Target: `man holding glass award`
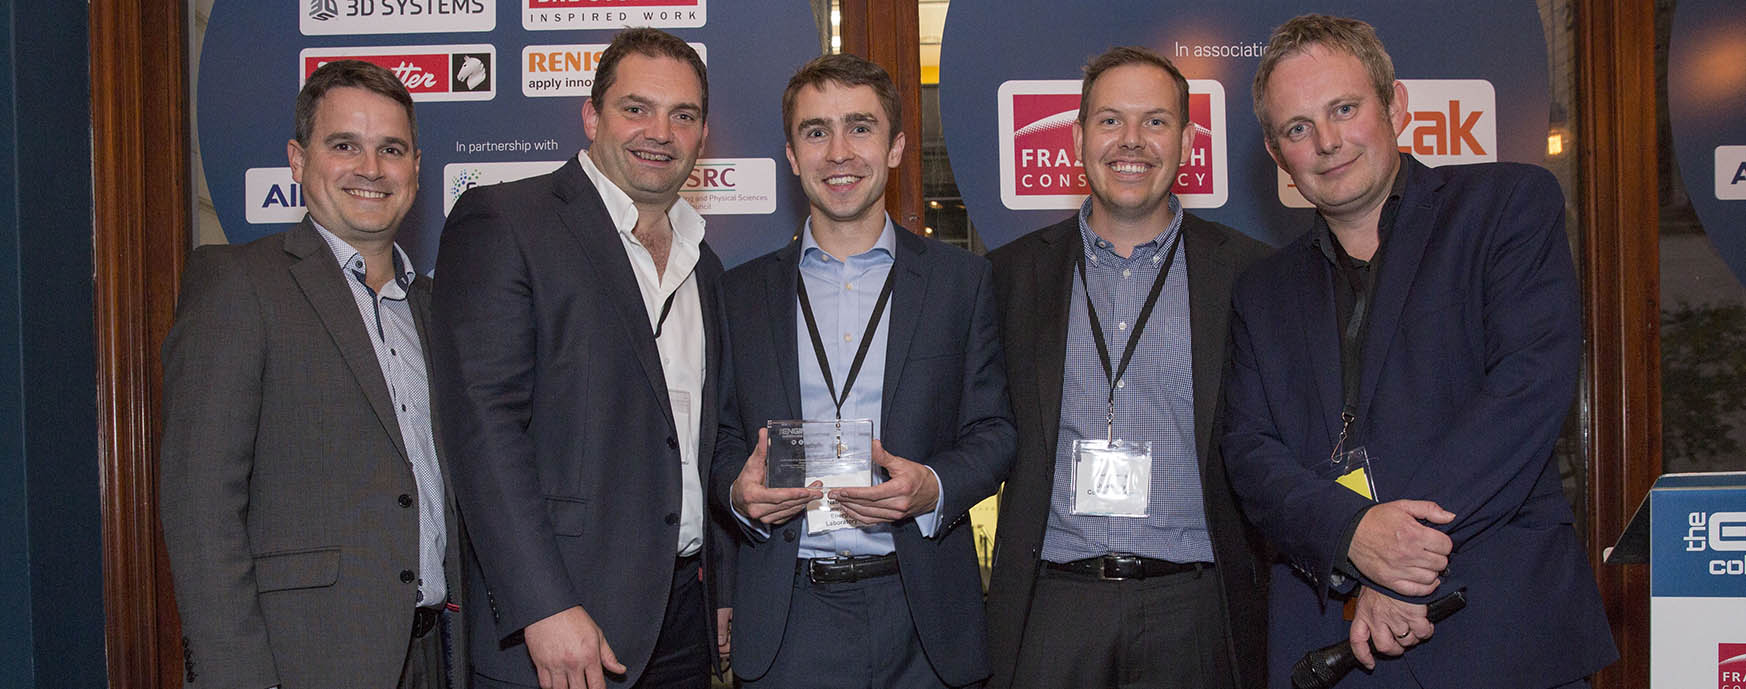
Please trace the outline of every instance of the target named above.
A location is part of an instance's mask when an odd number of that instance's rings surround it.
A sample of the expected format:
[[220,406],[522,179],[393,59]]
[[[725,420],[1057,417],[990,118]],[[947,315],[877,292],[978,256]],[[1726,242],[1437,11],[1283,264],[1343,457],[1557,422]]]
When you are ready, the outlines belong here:
[[745,532],[738,559],[733,671],[750,687],[956,687],[978,683],[988,675],[979,572],[966,518],[969,507],[995,492],[1013,460],[1014,442],[988,262],[894,225],[883,210],[887,172],[899,164],[905,142],[895,87],[885,70],[857,56],[828,54],[804,66],[790,81],[782,99],[787,155],[812,207],[798,238],[784,248],[732,270],[723,278],[729,341],[712,487],[715,500],[732,510]]

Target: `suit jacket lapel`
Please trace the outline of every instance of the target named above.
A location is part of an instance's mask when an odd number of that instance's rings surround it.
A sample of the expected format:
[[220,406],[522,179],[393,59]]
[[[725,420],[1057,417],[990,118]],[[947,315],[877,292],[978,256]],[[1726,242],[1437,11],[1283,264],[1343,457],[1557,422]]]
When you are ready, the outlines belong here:
[[1210,433],[1222,377],[1224,353],[1228,336],[1229,287],[1234,277],[1231,262],[1221,247],[1226,239],[1201,225],[1198,219],[1185,215],[1181,229],[1184,235],[1182,260],[1188,273],[1195,448],[1202,464],[1208,461]]
[[676,428],[658,351],[640,289],[616,229],[599,196],[578,161],[572,158],[554,174],[554,194],[563,202],[557,210],[562,220],[581,245],[584,256],[593,267],[598,283],[621,320],[620,331],[626,335],[670,429]]
[[[923,315],[929,283],[929,272],[924,269],[927,248],[925,242],[901,226],[895,226],[897,251],[891,269],[895,276],[892,295],[886,312],[888,324],[887,347],[882,392],[882,399],[893,399],[913,342],[917,324]],[[886,406],[882,404],[879,432],[884,434],[886,427]]]
[[1401,174],[1410,174],[1394,223],[1389,229],[1371,308],[1362,358],[1364,365],[1360,382],[1361,418],[1368,418],[1369,402],[1400,323],[1401,315],[1429,240],[1436,206],[1440,199],[1438,192],[1442,184],[1442,175],[1409,157]]
[[299,259],[289,268],[293,278],[324,325],[403,461],[410,461],[384,376],[355,301],[337,260],[308,219],[285,234],[285,251]]
[[1052,478],[1059,428],[1065,367],[1066,346],[1074,280],[1074,263],[1076,252],[1083,252],[1076,216],[1048,229],[1043,238],[1044,250],[1032,254],[1033,283],[1036,292],[1028,303],[1036,307],[1037,360],[1024,380],[1032,389],[1028,398],[1036,400],[1039,406],[1038,417],[1043,423],[1043,448],[1049,459],[1047,466]]
[[1306,289],[1292,289],[1284,291],[1291,303],[1284,306],[1286,313],[1295,316],[1301,331],[1299,341],[1308,343],[1309,375],[1313,380],[1315,399],[1320,400],[1325,430],[1331,444],[1338,437],[1343,396],[1339,334],[1336,319],[1330,272],[1326,259],[1314,245],[1306,239],[1296,245],[1296,259],[1291,269],[1295,274],[1284,284],[1312,286]]
[[770,307],[770,320],[768,324],[772,337],[772,346],[777,358],[777,365],[789,413],[786,418],[797,419],[803,416],[798,378],[799,352],[798,330],[796,326],[798,265],[800,256],[798,237],[777,253],[772,259],[768,259],[764,269],[765,298]]

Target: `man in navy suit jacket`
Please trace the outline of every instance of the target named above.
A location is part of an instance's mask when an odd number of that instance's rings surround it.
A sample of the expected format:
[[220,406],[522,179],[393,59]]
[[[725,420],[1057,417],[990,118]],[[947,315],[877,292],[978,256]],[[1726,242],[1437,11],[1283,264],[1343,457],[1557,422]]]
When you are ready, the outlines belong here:
[[[789,246],[732,270],[723,278],[729,342],[712,485],[713,498],[732,511],[746,533],[737,562],[733,668],[749,687],[957,687],[981,682],[988,674],[979,573],[966,511],[996,490],[1012,463],[1015,441],[997,329],[990,265],[979,257],[894,226],[883,209],[887,171],[900,163],[904,143],[895,88],[885,70],[857,56],[832,54],[809,63],[789,81],[783,103],[788,158],[812,206],[806,226]],[[854,527],[822,533],[803,511],[823,490],[766,487],[767,421],[873,418],[873,458],[886,480],[870,487],[832,489],[831,496]]]
[[[1235,289],[1223,435],[1227,468],[1242,506],[1288,562],[1276,566],[1270,590],[1270,674],[1273,687],[1288,687],[1289,668],[1304,653],[1345,636],[1368,671],[1353,674],[1340,687],[1586,687],[1588,675],[1617,659],[1592,576],[1577,539],[1552,452],[1576,387],[1581,348],[1577,284],[1563,229],[1563,195],[1549,172],[1526,165],[1490,164],[1429,169],[1395,148],[1407,118],[1406,94],[1371,26],[1354,20],[1305,15],[1276,30],[1255,80],[1255,104],[1269,152],[1318,210],[1313,229],[1246,273]],[[1332,480],[1354,467],[1329,463],[1359,448],[1366,450],[1374,501]],[[1465,590],[1467,608],[1433,626],[1425,603]]]

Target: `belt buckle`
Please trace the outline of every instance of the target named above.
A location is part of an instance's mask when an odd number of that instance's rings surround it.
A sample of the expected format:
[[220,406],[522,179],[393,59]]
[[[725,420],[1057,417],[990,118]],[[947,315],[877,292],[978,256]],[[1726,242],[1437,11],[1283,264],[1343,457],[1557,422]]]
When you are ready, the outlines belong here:
[[829,559],[813,559],[809,561],[807,569],[807,579],[811,584],[835,583],[830,580],[821,580],[818,573],[830,565],[824,563],[836,564],[836,558]]
[[1123,581],[1132,577],[1121,576],[1121,567],[1124,563],[1125,558],[1119,556],[1107,555],[1100,559],[1100,565],[1098,573],[1099,579],[1103,581]]

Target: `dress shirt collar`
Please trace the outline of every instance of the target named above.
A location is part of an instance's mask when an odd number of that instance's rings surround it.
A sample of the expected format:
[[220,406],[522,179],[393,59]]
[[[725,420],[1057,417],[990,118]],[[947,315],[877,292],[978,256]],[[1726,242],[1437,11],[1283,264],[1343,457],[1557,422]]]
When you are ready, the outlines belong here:
[[[364,261],[359,251],[326,229],[311,217],[310,223],[327,244],[342,270],[347,271],[361,281],[365,280],[366,271]],[[379,296],[389,299],[403,299],[416,277],[416,273],[402,248],[395,242],[392,246],[393,256],[394,279],[385,284]]]
[[[851,263],[863,257],[878,260],[894,260],[896,239],[895,227],[888,214],[880,234],[874,245],[867,251],[849,257]],[[801,261],[803,265],[831,262],[837,260],[818,245],[813,234],[811,218],[806,219],[801,237]],[[884,252],[882,257],[876,252]]]
[[[640,214],[633,200],[617,185],[596,167],[586,150],[578,154],[579,162],[601,198],[615,229],[628,238],[633,232]],[[677,198],[667,213],[676,242],[695,251],[704,239],[705,220],[683,196]]]
[[1180,231],[1183,220],[1183,212],[1177,196],[1171,193],[1167,201],[1172,218],[1169,224],[1157,235],[1148,241],[1137,245],[1127,258],[1116,254],[1111,243],[1094,232],[1089,225],[1092,200],[1089,196],[1082,204],[1078,214],[1078,223],[1086,258],[1093,265],[1104,263],[1117,266],[1130,264],[1141,258],[1151,257],[1156,264],[1162,260],[1162,252],[1172,238]]

